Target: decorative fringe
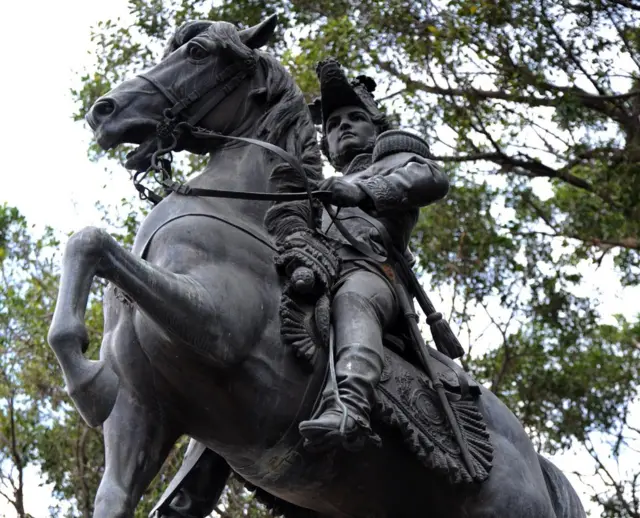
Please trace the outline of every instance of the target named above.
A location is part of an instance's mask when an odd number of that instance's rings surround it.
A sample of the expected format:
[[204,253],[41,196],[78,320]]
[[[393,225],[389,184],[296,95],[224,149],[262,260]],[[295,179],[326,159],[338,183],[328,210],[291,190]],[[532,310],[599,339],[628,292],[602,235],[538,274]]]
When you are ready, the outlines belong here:
[[[447,391],[454,419],[458,426],[471,459],[471,464],[475,474],[471,474],[450,424],[444,413],[441,402],[430,380],[416,368],[388,349],[385,353],[383,373],[377,389],[373,417],[376,423],[398,430],[401,434],[407,447],[425,466],[448,478],[451,484],[478,482],[486,480],[492,467],[493,447],[482,413],[477,408],[478,391],[461,391],[461,382],[453,383]],[[434,374],[443,380],[452,369],[434,357]],[[475,380],[469,379],[466,384],[476,386]]]
[[286,292],[282,294],[280,309],[281,331],[281,337],[284,345],[292,350],[295,356],[301,360],[304,368],[311,371],[316,363],[320,350],[327,347],[328,341],[330,321],[330,304],[327,296],[323,295],[314,306],[303,302],[298,298],[294,299]]
[[[419,417],[420,409],[408,405],[382,385],[378,390],[377,404],[375,408],[375,418],[384,424],[400,431],[408,448],[426,467],[446,476],[451,484],[481,482],[487,479],[492,466],[493,450],[482,414],[477,409],[473,401],[451,401],[452,408],[468,447],[476,473],[473,479],[466,467],[450,427],[446,424],[428,429]],[[436,401],[434,390],[428,390],[434,401]],[[430,416],[432,420],[439,416]],[[441,423],[447,423],[442,418]]]

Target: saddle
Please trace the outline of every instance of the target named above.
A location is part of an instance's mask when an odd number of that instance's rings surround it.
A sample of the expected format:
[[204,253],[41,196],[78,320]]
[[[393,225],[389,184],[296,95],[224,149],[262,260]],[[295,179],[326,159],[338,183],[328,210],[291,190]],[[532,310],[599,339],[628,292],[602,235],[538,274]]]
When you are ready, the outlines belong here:
[[451,484],[481,482],[487,479],[492,466],[493,449],[483,416],[476,406],[481,393],[479,384],[444,354],[430,348],[433,375],[441,380],[445,388],[449,402],[474,466],[474,474],[469,473],[460,449],[450,425],[445,417],[432,382],[422,371],[395,352],[398,345],[385,336],[384,368],[376,392],[376,402],[373,409],[372,424],[399,430],[407,447],[426,467],[439,473],[448,479]]
[[[440,473],[453,484],[481,482],[487,478],[492,467],[493,450],[483,417],[477,407],[477,401],[481,394],[481,386],[448,357],[429,346],[433,376],[442,381],[455,418],[474,466],[474,475],[469,472],[453,432],[444,414],[433,384],[419,366],[419,360],[412,355],[412,348],[406,346],[407,337],[401,325],[395,325],[391,333],[384,336],[384,367],[376,392],[376,399],[372,414],[372,424],[398,430],[401,434],[408,449],[428,468]],[[305,304],[304,299],[284,297],[281,310],[283,341],[301,361],[301,367],[311,370],[321,354],[326,354],[326,347],[329,322],[329,301],[326,297],[314,304]]]

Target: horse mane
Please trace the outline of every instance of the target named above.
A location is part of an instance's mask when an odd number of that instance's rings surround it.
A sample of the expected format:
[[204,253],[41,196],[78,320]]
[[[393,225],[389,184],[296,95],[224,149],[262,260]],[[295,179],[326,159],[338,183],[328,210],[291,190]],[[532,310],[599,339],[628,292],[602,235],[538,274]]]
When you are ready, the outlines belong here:
[[[310,187],[313,191],[322,179],[322,163],[316,129],[312,121],[311,114],[302,92],[292,77],[280,63],[270,55],[260,52],[260,63],[265,73],[267,101],[269,108],[258,123],[258,138],[274,143],[300,159]],[[320,224],[321,213],[319,204],[315,202],[312,208],[307,201],[275,203],[267,211],[264,222],[266,229],[279,242],[298,228],[301,223],[309,220],[310,213],[313,209],[316,225]],[[304,191],[305,185],[304,180],[287,164],[280,164],[273,169],[269,178],[270,190],[274,192],[297,192]]]
[[[260,52],[260,64],[265,72],[267,103],[269,107],[258,123],[257,138],[276,144],[300,159],[310,182],[315,183],[322,179],[322,162],[317,137],[317,132],[311,118],[310,112],[303,94],[293,78],[277,60],[268,54]],[[305,186],[294,174],[292,178],[282,179],[294,190],[301,190]]]
[[[267,53],[258,51],[258,64],[264,75],[267,110],[257,123],[256,138],[269,142],[282,148],[300,160],[311,188],[314,189],[322,179],[322,161],[315,128],[304,95],[291,75],[277,59]],[[226,22],[190,21],[180,26],[170,38],[165,48],[163,59],[192,38],[206,31],[214,38],[243,58],[249,57],[253,51],[243,44],[234,25]],[[307,202],[274,203],[265,216],[265,224],[268,231],[278,236],[285,231],[277,228],[281,220],[293,216],[297,219],[308,220],[310,208]],[[269,177],[270,190],[274,192],[297,192],[305,190],[304,180],[287,164],[280,164],[273,169]]]

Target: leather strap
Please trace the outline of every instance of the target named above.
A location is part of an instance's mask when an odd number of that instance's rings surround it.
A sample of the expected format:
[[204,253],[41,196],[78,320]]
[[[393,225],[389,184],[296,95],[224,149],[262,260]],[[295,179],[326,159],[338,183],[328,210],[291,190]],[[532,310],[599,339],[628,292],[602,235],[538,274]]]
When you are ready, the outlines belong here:
[[198,213],[183,213],[170,218],[165,221],[159,226],[148,236],[144,245],[141,249],[140,256],[142,259],[146,259],[149,247],[152,240],[159,231],[167,225],[172,222],[185,217],[203,217],[212,219],[226,224],[252,237],[263,244],[277,254],[278,249],[270,239],[269,237],[243,223],[233,218],[225,217],[214,214]]
[[166,116],[171,119],[174,119],[210,91],[216,89],[216,93],[193,115],[187,118],[188,125],[195,125],[232,92],[251,73],[255,70],[256,65],[255,60],[249,59],[233,64],[227,68],[215,78],[212,85],[203,92],[193,91],[185,97],[181,98],[174,94],[172,90],[166,87],[154,78],[146,73],[142,73],[138,76],[147,81],[151,84],[169,100],[173,105],[167,112]]
[[172,91],[167,88],[151,76],[145,73],[140,73],[139,77],[145,80],[155,87],[159,91],[172,103],[176,106],[179,102],[178,98],[174,95]]
[[[307,194],[302,192],[284,193],[276,193],[245,191],[238,191],[215,189],[207,189],[191,187],[185,184],[181,184],[177,182],[172,182],[162,181],[162,185],[168,191],[187,196],[213,197],[218,198],[251,200],[264,201],[302,201],[308,198]],[[331,195],[331,191],[317,190],[311,192],[312,196],[321,200],[327,198]]]
[[[302,178],[305,189],[305,193],[265,193],[245,191],[236,191],[194,188],[177,182],[169,182],[165,179],[161,182],[167,191],[185,195],[239,199],[282,201],[308,200],[311,205],[314,197],[322,201],[330,199],[332,191],[312,191],[306,174],[300,161],[295,156],[283,149],[268,142],[246,137],[241,137],[221,134],[207,130],[202,130],[184,122],[176,126],[177,131],[184,129],[188,131],[196,138],[211,139],[220,139],[243,142],[261,147],[275,154],[291,166],[298,175]],[[310,211],[308,225],[311,229],[315,229],[315,222],[312,211]]]
[[[235,63],[223,71],[209,89],[209,91],[216,89],[216,93],[201,107],[199,111],[186,121],[191,125],[195,125],[223,100],[234,90],[235,90],[246,77],[255,70],[256,65],[254,60],[249,59],[242,62]],[[174,116],[179,113],[172,108],[172,112]],[[199,97],[204,95],[200,93]],[[220,87],[224,82],[224,86]]]

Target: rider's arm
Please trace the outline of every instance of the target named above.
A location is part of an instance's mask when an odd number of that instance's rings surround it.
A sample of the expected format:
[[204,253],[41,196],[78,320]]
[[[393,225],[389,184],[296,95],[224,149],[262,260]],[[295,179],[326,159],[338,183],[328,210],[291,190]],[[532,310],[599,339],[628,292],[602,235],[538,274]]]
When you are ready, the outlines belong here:
[[392,162],[387,166],[382,162],[377,173],[368,178],[357,181],[357,185],[366,193],[368,199],[365,205],[370,205],[378,212],[393,210],[415,208],[428,205],[445,197],[449,188],[448,178],[434,161],[409,153],[400,153],[393,157],[387,157],[383,162]]
[[[310,207],[308,201],[286,201],[273,203],[267,212],[264,223],[268,233],[275,238],[276,243],[280,244],[288,237],[296,232],[308,229],[308,223]],[[270,192],[298,192],[304,190],[304,186],[299,177],[289,166],[278,166],[270,176]],[[308,178],[311,189],[316,190],[318,183],[318,179]],[[320,212],[316,210],[316,224],[319,225]]]

